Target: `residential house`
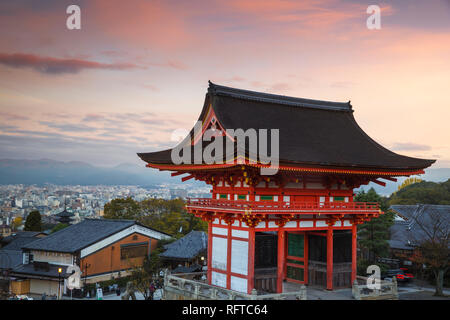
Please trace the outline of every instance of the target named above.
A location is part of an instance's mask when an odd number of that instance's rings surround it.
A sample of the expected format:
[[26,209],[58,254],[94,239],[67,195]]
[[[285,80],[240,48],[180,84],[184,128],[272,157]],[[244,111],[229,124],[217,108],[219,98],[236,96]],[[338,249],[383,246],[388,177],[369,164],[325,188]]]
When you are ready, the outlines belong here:
[[12,286],[10,282],[10,274],[12,269],[22,264],[23,260],[22,247],[23,246],[38,239],[47,236],[44,233],[31,231],[20,231],[13,233],[7,237],[0,240],[0,273],[2,278],[5,282],[7,284],[8,290],[16,294],[21,294],[27,291],[27,289],[21,287],[29,285],[26,282],[18,281],[14,281]]
[[58,283],[61,287],[60,292],[67,292],[65,280],[71,275],[66,271],[71,265],[79,268],[81,272],[81,284],[94,283],[128,275],[130,269],[134,266],[142,264],[145,257],[149,255],[156,248],[158,240],[169,239],[170,235],[153,229],[131,220],[91,219],[86,219],[82,222],[70,226],[41,239],[28,243],[22,247],[23,262],[12,270],[12,276],[29,282],[29,294],[39,294],[54,295],[58,293]]
[[392,256],[403,259],[403,264],[410,264],[405,257],[411,256],[415,248],[420,242],[435,236],[438,237],[445,233],[448,235],[450,228],[450,205],[440,205],[419,204],[415,205],[393,205],[389,208],[394,211],[400,219],[396,220],[390,229],[390,238],[389,243]]

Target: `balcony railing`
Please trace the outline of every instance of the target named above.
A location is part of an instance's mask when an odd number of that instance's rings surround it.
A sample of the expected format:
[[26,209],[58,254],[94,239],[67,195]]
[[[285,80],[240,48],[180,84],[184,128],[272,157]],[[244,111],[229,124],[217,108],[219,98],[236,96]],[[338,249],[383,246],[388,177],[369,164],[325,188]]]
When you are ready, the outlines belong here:
[[303,284],[297,292],[288,292],[271,294],[259,293],[254,288],[251,294],[244,293],[215,286],[209,285],[204,281],[194,279],[207,274],[204,272],[171,275],[166,270],[164,280],[164,300],[184,299],[185,300],[307,300],[306,292],[306,288]]
[[380,212],[379,205],[377,202],[328,202],[324,203],[320,202],[300,202],[262,201],[230,200],[204,198],[191,198],[187,200],[186,208],[190,211],[194,210],[207,211],[217,211],[233,213],[269,214],[279,213],[292,214],[314,214],[318,213],[333,214],[375,214]]

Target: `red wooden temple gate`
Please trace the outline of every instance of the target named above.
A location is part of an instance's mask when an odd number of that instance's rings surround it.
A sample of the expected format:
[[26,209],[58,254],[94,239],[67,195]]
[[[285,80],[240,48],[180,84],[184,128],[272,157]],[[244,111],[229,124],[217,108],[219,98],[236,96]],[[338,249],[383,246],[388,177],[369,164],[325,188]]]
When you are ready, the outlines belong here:
[[[186,207],[189,212],[208,222],[208,283],[237,291],[250,293],[254,287],[260,290],[282,292],[284,280],[299,283],[322,285],[331,290],[335,287],[351,285],[356,275],[357,225],[383,214],[376,203],[353,202],[354,189],[371,181],[383,185],[382,179],[396,181],[396,177],[424,173],[423,169],[431,165],[435,161],[408,157],[396,154],[384,148],[368,137],[357,124],[350,104],[288,97],[224,87],[210,83],[201,115],[201,134],[196,136],[194,129],[184,142],[193,150],[198,146],[202,151],[209,145],[200,137],[209,129],[214,129],[217,135],[229,140],[228,129],[279,129],[279,165],[276,175],[263,175],[260,170],[270,166],[252,158],[254,154],[246,149],[245,157],[235,157],[233,162],[228,161],[209,163],[205,161],[177,164],[172,161],[172,149],[138,155],[146,162],[148,167],[173,171],[172,176],[187,174],[182,181],[193,178],[203,181],[212,186],[212,198],[188,199]],[[234,144],[233,156],[238,155],[238,149]]]

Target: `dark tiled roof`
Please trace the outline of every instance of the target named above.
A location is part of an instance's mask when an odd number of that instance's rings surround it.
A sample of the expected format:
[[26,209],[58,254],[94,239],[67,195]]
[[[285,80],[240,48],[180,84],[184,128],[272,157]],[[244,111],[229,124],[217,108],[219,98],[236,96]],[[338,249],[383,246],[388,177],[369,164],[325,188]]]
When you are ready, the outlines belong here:
[[390,229],[391,239],[391,248],[408,249],[412,249],[413,245],[417,244],[424,240],[431,238],[436,221],[440,220],[442,234],[436,233],[436,238],[449,232],[450,224],[450,205],[439,205],[420,204],[416,205],[392,205],[390,208],[404,219],[404,221],[395,221]]
[[68,253],[75,252],[120,231],[133,225],[137,222],[130,220],[93,219],[86,219],[81,222],[70,226],[24,246],[22,247],[26,249],[43,250],[47,251],[68,252]]
[[19,237],[3,247],[2,249],[10,250],[14,250],[21,251],[21,248],[26,245],[39,239],[40,238],[28,237],[23,237],[25,238]]
[[173,274],[180,273],[190,273],[200,271],[202,270],[202,266],[198,265],[199,264],[195,264],[188,267],[182,266],[180,266],[176,267],[172,272]]
[[40,234],[42,234],[42,232],[28,231],[16,231],[18,232],[14,232],[9,236],[2,239],[2,242],[9,242],[18,238],[27,238],[34,237]]
[[48,264],[48,268],[36,268],[32,262],[31,264],[22,264],[16,267],[12,271],[13,275],[17,276],[22,274],[28,276],[36,276],[45,277],[58,278],[58,268],[62,268],[61,278],[66,277],[70,275],[66,273],[68,266]]
[[[203,120],[210,103],[220,123],[226,129],[279,129],[279,157],[281,165],[298,165],[341,168],[358,168],[394,170],[414,170],[426,168],[436,161],[409,157],[397,154],[385,148],[370,138],[359,126],[354,118],[352,106],[348,103],[323,101],[282,96],[231,88],[217,85],[210,83],[203,109],[198,120]],[[171,155],[172,149],[157,152],[137,154],[141,159],[149,163],[158,164],[172,164]],[[209,144],[204,142],[202,148]],[[201,138],[198,143],[203,143]]]
[[159,256],[169,259],[189,260],[194,258],[205,250],[207,249],[207,235],[205,232],[197,231],[192,231],[182,238],[166,246],[167,250]]
[[0,252],[0,269],[8,269],[16,267],[21,264],[22,264],[23,259],[22,258],[22,252],[18,250],[11,250],[1,249]]
[[5,245],[1,248],[7,250],[16,250],[21,251],[21,248],[25,245],[39,239],[37,236],[44,234],[42,232],[26,231],[20,231],[2,239],[2,243]]
[[351,111],[352,109],[350,102],[335,102],[309,99],[292,97],[252,91],[228,87],[215,84],[209,81],[208,93],[213,95],[233,97],[238,99],[284,105],[308,108],[343,111]]
[[74,213],[70,212],[69,212],[65,209],[57,214],[55,214],[55,216],[60,217],[66,217],[71,218],[69,217],[74,217]]

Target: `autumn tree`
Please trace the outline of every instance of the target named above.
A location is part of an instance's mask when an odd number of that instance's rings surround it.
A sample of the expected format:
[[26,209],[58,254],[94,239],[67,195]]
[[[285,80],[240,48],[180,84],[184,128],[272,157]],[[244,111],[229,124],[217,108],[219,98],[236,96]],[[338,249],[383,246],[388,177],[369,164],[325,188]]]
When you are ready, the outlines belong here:
[[26,219],[24,227],[24,231],[42,231],[42,227],[41,216],[39,212],[39,211],[36,210],[29,213]]
[[18,230],[18,228],[22,225],[23,221],[23,218],[21,217],[18,217],[14,218],[14,219],[12,223],[12,228],[14,231]]
[[449,258],[450,222],[450,217],[447,212],[442,212],[433,208],[433,206],[422,206],[423,209],[418,211],[418,213],[408,218],[410,222],[415,224],[416,231],[409,234],[409,241],[416,247],[413,255],[411,258],[412,261],[421,265],[425,265],[426,269],[431,269],[435,277],[435,296],[444,296],[443,291],[444,276],[450,266]]

